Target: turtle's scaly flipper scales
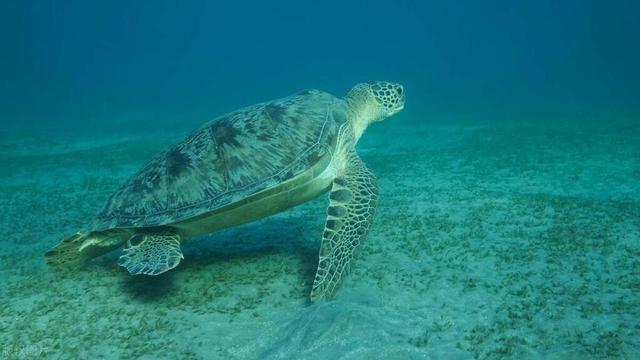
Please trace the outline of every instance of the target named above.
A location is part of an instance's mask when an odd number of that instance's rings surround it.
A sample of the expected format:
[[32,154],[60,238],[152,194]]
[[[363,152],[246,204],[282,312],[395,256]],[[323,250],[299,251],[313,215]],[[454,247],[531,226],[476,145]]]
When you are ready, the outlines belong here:
[[180,237],[177,233],[168,232],[164,233],[158,233],[140,234],[128,241],[123,254],[118,260],[118,264],[124,267],[133,275],[141,274],[152,275],[158,275],[163,273],[176,267],[184,257],[180,248]]
[[332,296],[342,276],[347,272],[355,250],[368,229],[374,214],[378,196],[377,182],[374,176],[359,158],[353,149],[348,152],[348,164],[344,174],[340,175],[334,180],[330,195],[330,202],[319,255],[319,263],[311,294],[311,301],[328,298]]

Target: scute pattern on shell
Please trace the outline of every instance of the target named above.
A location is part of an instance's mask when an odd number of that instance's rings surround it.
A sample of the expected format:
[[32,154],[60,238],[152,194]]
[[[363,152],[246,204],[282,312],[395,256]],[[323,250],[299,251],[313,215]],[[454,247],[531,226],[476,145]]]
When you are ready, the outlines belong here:
[[95,230],[119,227],[139,227],[163,225],[192,217],[218,208],[276,185],[303,172],[324,156],[329,156],[335,145],[338,129],[347,119],[345,102],[327,93],[315,90],[308,90],[289,97],[244,108],[215,119],[196,130],[184,140],[156,158],[134,176],[118,191],[111,197],[93,225]]

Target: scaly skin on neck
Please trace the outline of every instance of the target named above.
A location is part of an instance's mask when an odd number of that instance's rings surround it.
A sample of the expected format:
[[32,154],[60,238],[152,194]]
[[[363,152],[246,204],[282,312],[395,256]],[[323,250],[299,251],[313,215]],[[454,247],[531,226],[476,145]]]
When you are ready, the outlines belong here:
[[363,88],[356,87],[349,92],[345,98],[348,105],[349,115],[354,134],[354,140],[357,142],[368,126],[371,123],[382,120],[384,117],[379,105],[368,91]]

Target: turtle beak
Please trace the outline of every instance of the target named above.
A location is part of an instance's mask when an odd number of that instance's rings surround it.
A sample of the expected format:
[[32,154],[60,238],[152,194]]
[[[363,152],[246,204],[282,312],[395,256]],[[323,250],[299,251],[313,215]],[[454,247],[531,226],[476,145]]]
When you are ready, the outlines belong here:
[[396,88],[396,92],[397,92],[399,98],[398,101],[398,105],[394,113],[394,114],[404,109],[405,101],[405,92],[403,86],[398,84]]
[[404,102],[400,102],[396,107],[389,111],[388,112],[386,116],[387,117],[388,117],[392,116],[396,114],[402,110],[403,110],[404,106]]
[[[395,110],[394,113],[394,114],[404,109],[405,103],[405,99],[404,92],[400,93],[400,90],[399,92],[401,95],[398,101],[398,105]],[[400,88],[401,90],[401,87]]]

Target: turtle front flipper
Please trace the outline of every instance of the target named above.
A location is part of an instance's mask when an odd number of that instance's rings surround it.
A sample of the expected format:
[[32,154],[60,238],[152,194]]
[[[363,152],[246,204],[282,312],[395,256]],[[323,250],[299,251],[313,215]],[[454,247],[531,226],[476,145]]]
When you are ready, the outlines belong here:
[[75,270],[79,268],[88,261],[99,256],[107,253],[119,247],[133,235],[130,232],[122,229],[112,229],[112,230],[88,232],[79,232],[62,240],[59,244],[45,253],[45,256],[49,265],[58,270]]
[[162,232],[141,233],[128,240],[123,255],[118,259],[118,264],[124,267],[133,275],[141,274],[152,275],[158,275],[163,273],[176,267],[184,257],[180,247],[180,235],[171,231],[166,231]]
[[343,275],[347,272],[355,250],[370,226],[371,221],[375,212],[378,196],[377,182],[374,176],[352,149],[347,156],[348,162],[343,174],[339,174],[334,180],[330,194],[330,200],[320,250],[318,267],[310,297],[312,301],[328,298],[332,296]]

